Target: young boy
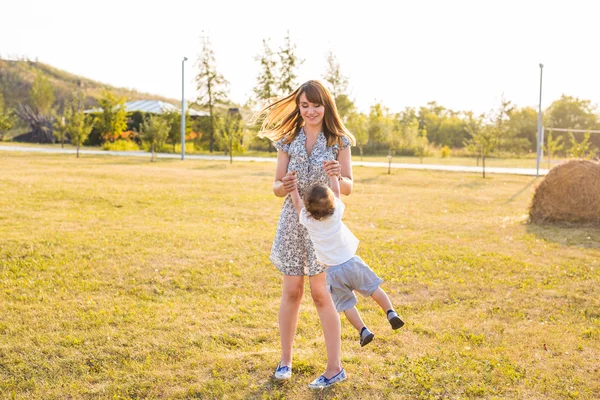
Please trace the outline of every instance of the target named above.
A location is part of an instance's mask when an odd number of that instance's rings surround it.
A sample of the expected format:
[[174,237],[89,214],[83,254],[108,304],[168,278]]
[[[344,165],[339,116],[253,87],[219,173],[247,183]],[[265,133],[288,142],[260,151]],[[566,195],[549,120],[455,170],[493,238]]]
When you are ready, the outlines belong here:
[[395,311],[388,296],[379,286],[383,282],[361,258],[355,255],[359,242],[342,221],[345,206],[340,199],[339,182],[337,176],[330,176],[330,188],[325,185],[314,185],[305,190],[303,203],[297,188],[290,193],[294,205],[299,215],[299,222],[306,227],[314,247],[317,260],[326,266],[326,281],[337,311],[343,312],[359,333],[361,348],[373,340],[374,335],[365,325],[356,307],[358,301],[353,291],[357,291],[365,297],[370,296],[377,302],[386,314],[392,329],[398,329],[405,324]]

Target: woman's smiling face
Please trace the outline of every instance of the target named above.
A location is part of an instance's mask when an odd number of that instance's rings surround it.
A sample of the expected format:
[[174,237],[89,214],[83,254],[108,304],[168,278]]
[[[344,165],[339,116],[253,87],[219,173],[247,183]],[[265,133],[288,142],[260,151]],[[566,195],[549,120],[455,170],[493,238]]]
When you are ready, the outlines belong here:
[[323,104],[312,103],[308,101],[305,93],[302,93],[299,98],[298,106],[302,117],[306,125],[315,126],[322,125],[325,111],[325,108]]

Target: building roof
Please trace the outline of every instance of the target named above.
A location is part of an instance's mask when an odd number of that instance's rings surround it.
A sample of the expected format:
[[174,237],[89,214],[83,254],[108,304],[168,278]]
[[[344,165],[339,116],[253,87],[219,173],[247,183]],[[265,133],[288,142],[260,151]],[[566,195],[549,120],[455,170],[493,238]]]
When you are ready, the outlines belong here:
[[[140,112],[158,114],[163,114],[171,111],[180,112],[180,108],[168,103],[158,100],[138,100],[134,101],[125,102],[125,109],[127,113]],[[188,108],[189,114],[192,116],[209,116],[209,113],[204,111],[199,111]],[[96,108],[94,109],[85,110],[86,113],[101,112],[101,108]]]

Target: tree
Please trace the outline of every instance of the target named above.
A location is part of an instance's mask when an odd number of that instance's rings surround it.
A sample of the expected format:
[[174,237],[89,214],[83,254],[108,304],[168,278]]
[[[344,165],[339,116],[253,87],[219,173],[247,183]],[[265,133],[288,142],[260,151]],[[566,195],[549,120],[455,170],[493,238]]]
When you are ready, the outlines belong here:
[[[181,143],[181,113],[175,110],[171,110],[163,114],[163,117],[167,122],[170,127],[168,135],[166,141],[171,144],[174,152],[176,151],[176,144]],[[192,123],[191,118],[189,113],[189,109],[186,108],[185,119],[185,131],[184,133],[186,136],[190,134],[192,130]]]
[[388,141],[389,137],[388,132],[389,125],[387,120],[387,109],[380,103],[371,106],[367,122],[367,130],[368,138],[367,142],[372,152],[375,152],[376,146],[379,144],[385,144],[389,150]]
[[546,146],[545,146],[548,158],[548,170],[552,166],[550,165],[552,157],[559,151],[563,149],[564,145],[562,142],[562,137],[558,137],[555,139],[553,139],[553,132],[550,128],[547,138],[547,142]]
[[71,110],[67,114],[71,116],[67,122],[66,133],[70,136],[72,144],[76,145],[76,157],[79,158],[79,150],[81,146],[87,139],[93,127],[93,123],[89,119],[84,112],[84,104],[83,95],[81,92],[76,95],[68,106]]
[[127,128],[127,116],[125,108],[125,103],[126,99],[123,97],[119,98],[115,97],[111,91],[105,88],[99,101],[99,106],[103,111],[96,117],[95,124],[103,140],[114,141],[120,138],[122,134]]
[[[250,100],[251,105],[259,103],[261,107],[273,99],[277,97],[278,80],[277,75],[277,63],[274,57],[274,54],[270,47],[267,39],[263,39],[263,53],[255,58],[260,64],[260,71],[258,76],[256,85],[253,90],[257,100]],[[255,135],[253,139],[259,142],[271,152],[275,150],[271,141],[267,138],[260,138]],[[250,129],[255,133],[259,132],[261,125],[261,120],[256,119],[254,123]]]
[[[597,107],[588,100],[583,100],[575,97],[569,96],[563,94],[560,99],[553,102],[544,113],[544,123],[547,127],[567,129],[596,130],[600,130],[600,120]],[[594,135],[589,142],[596,146],[600,147],[600,135]]]
[[353,112],[348,115],[346,126],[349,130],[354,136],[356,141],[356,145],[360,152],[361,162],[363,159],[363,148],[367,145],[369,136],[368,135],[368,123],[366,114]]
[[305,61],[298,58],[295,54],[296,46],[290,40],[289,30],[284,40],[284,47],[280,48],[278,54],[280,62],[280,70],[278,86],[278,90],[282,95],[286,95],[292,92],[296,89],[297,85],[296,78],[297,80],[297,68]]
[[[418,133],[418,137],[414,146],[414,155],[420,158],[420,163],[423,164],[423,157],[427,155],[427,148],[429,144],[427,137],[427,129],[425,125]],[[410,129],[418,129],[418,122],[415,122],[415,126]]]
[[39,113],[47,115],[51,112],[55,99],[54,91],[52,86],[46,77],[40,73],[38,73],[31,87],[29,94],[29,103],[32,108]]
[[53,133],[56,138],[61,144],[61,148],[64,148],[64,142],[67,135],[68,127],[68,122],[72,117],[72,108],[67,105],[64,108],[62,115],[56,114],[55,113],[53,125]]
[[52,114],[55,97],[52,86],[46,77],[40,73],[38,73],[29,91],[29,104],[19,104],[17,108],[17,115],[31,127],[31,140],[43,143],[53,143],[55,139],[52,133],[52,128],[53,118]]
[[507,121],[510,139],[506,142],[507,150],[516,152],[516,154],[527,151],[535,151],[537,136],[537,124],[538,112],[532,107],[525,107],[521,108],[515,108],[510,115],[510,119]]
[[441,125],[441,122],[445,114],[446,110],[444,107],[440,106],[434,101],[427,103],[427,107],[420,107],[418,115],[419,123],[419,128],[427,127],[428,138],[432,143],[441,144],[441,139],[438,134],[439,129]]
[[233,152],[241,147],[241,141],[243,133],[243,122],[238,108],[230,108],[223,118],[219,118],[218,123],[218,127],[220,131],[222,139],[230,157],[230,165],[232,162]]
[[325,81],[328,85],[330,91],[334,99],[343,94],[347,94],[348,80],[341,72],[339,63],[336,58],[332,51],[330,50],[327,56],[327,69],[323,77]]
[[9,109],[5,109],[4,97],[0,90],[0,141],[4,140],[4,136],[8,130],[12,128],[14,121],[14,116],[13,111]]
[[327,68],[323,77],[334,99],[338,113],[343,120],[346,121],[348,116],[355,108],[354,102],[350,99],[347,92],[348,88],[348,78],[342,74],[340,69],[340,65],[332,51],[330,50],[327,57]]
[[277,83],[276,70],[277,64],[274,58],[274,54],[270,47],[267,39],[263,39],[263,53],[255,59],[259,61],[261,69],[257,78],[257,83],[253,90],[258,100],[262,102],[266,102],[276,97],[277,95]]
[[500,103],[497,109],[493,111],[490,116],[494,125],[497,142],[497,146],[507,149],[512,140],[511,133],[509,129],[509,122],[512,113],[515,107],[513,106],[511,101],[504,98],[503,94],[500,99]]
[[479,150],[481,155],[482,160],[482,164],[483,178],[485,178],[485,160],[487,156],[493,152],[496,148],[499,142],[499,134],[496,126],[490,125],[489,124],[478,127],[478,131],[472,131],[473,139]]
[[581,142],[577,141],[573,133],[570,130],[568,133],[571,146],[569,152],[572,157],[579,158],[592,158],[596,150],[590,142],[590,133],[588,132],[584,133],[584,136]]
[[159,115],[149,115],[146,120],[140,125],[140,133],[142,140],[149,144],[151,149],[151,162],[154,162],[155,158],[155,152],[161,150],[164,145],[169,134],[170,126],[168,121],[163,117]]
[[[406,107],[404,110],[397,114],[396,123],[398,125],[399,139],[399,143],[398,148],[401,153],[405,155],[415,155],[415,147],[419,134],[419,122],[414,108]],[[423,128],[427,128],[424,125]]]
[[219,104],[225,104],[227,100],[227,93],[226,91],[228,83],[222,75],[217,72],[216,67],[216,60],[208,37],[203,37],[203,48],[198,60],[199,68],[199,72],[196,79],[198,94],[197,104],[209,111],[210,124],[208,133],[209,137],[209,151],[212,153],[214,149],[215,139],[215,107]]

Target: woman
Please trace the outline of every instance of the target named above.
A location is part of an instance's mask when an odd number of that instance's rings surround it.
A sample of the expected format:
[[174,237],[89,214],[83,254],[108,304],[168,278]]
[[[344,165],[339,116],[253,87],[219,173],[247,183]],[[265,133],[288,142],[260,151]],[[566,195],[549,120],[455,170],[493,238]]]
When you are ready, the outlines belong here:
[[[292,346],[297,325],[298,313],[304,290],[304,277],[308,275],[313,301],[317,309],[323,330],[327,352],[327,368],[323,375],[310,384],[310,388],[323,388],[345,379],[345,373],[341,365],[340,320],[326,286],[324,268],[317,262],[312,244],[305,228],[300,224],[289,194],[297,186],[301,194],[310,185],[316,183],[329,184],[329,176],[336,175],[340,181],[340,192],[348,196],[352,189],[352,174],[350,145],[356,143],[353,135],[347,131],[339,116],[331,94],[320,82],[310,80],[288,96],[264,108],[261,112],[264,117],[260,136],[270,138],[278,150],[273,192],[276,196],[285,198],[271,253],[270,259],[283,275],[283,287],[279,313],[279,323],[282,352],[280,362],[274,374],[275,379],[290,379],[292,372]],[[296,171],[295,176],[285,176],[290,171]]]

